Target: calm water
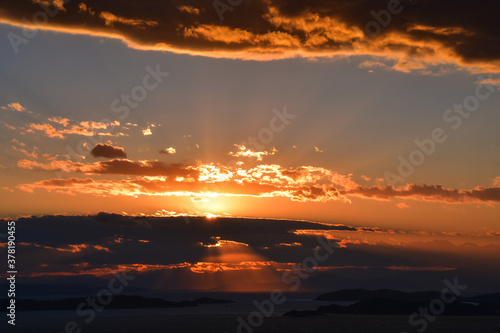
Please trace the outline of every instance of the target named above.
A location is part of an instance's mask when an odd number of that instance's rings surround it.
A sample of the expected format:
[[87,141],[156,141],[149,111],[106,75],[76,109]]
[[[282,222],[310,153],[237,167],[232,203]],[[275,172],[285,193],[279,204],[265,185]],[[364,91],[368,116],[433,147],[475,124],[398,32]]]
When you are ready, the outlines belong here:
[[[66,322],[75,321],[83,332],[107,333],[168,332],[179,333],[202,332],[212,333],[237,332],[238,323],[236,319],[239,315],[246,318],[255,308],[246,304],[231,304],[229,305],[208,305],[195,308],[122,310],[104,309],[91,323],[87,323],[73,311],[53,311],[19,312],[15,330],[9,325],[7,332],[39,333],[44,332],[64,332]],[[270,318],[264,318],[262,325],[253,329],[253,332],[284,332],[288,333],[333,332],[343,333],[352,332],[358,333],[369,332],[398,333],[402,331],[417,332],[415,328],[409,325],[407,316],[332,315],[315,317],[299,318],[282,317],[282,313],[291,309],[290,304],[285,308],[279,308]],[[426,332],[466,333],[477,332],[500,333],[500,317],[449,317],[441,316],[436,318],[435,322],[430,323]],[[299,305],[301,310],[318,307],[316,303],[309,306]],[[0,325],[0,331],[5,332],[5,320]],[[239,332],[252,332],[244,329]]]

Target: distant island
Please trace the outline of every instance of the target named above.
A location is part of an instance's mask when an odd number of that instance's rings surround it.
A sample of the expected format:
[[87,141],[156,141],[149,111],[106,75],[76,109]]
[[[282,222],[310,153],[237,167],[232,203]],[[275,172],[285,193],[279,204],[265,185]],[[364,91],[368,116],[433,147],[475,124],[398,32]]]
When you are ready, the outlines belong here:
[[[300,311],[294,310],[285,313],[284,316],[295,317],[307,317],[325,314],[346,314],[369,315],[410,315],[415,312],[420,308],[424,308],[428,306],[430,302],[441,297],[441,292],[433,291],[425,291],[408,293],[401,291],[386,289],[378,290],[356,289],[346,289],[332,292],[320,295],[315,300],[334,302],[355,302],[354,304],[346,305],[333,304],[320,306],[315,310]],[[467,297],[463,297],[457,296],[454,301],[446,305],[442,315],[453,316],[500,316],[500,293],[493,293]]]
[[[410,315],[422,308],[428,307],[429,302],[422,302],[401,301],[390,299],[372,299],[359,302],[348,306],[343,306],[334,304],[319,307],[316,311],[321,313],[344,314],[358,314],[381,315]],[[453,316],[495,316],[500,315],[500,304],[487,303],[473,304],[456,301],[452,303],[447,304],[442,315]]]
[[[362,289],[345,289],[323,294],[314,299],[316,300],[325,301],[363,301],[372,299],[381,298],[403,301],[413,301],[417,302],[426,301],[430,301],[437,298],[440,298],[441,292],[437,291],[429,291],[407,292],[389,289],[372,290]],[[461,301],[476,303],[483,302],[491,302],[500,304],[500,293],[492,293],[488,294],[484,294],[471,297],[462,297],[458,296],[457,299]]]

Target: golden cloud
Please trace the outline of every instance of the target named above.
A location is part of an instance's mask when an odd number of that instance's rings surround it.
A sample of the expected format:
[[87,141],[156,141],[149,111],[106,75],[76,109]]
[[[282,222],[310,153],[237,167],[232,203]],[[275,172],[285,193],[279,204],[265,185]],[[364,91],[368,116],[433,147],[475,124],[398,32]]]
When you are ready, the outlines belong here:
[[[96,180],[88,178],[51,179],[17,186],[22,190],[32,192],[36,189],[42,189],[70,194],[84,193],[103,196],[112,195],[137,196],[141,195],[156,196],[183,196],[198,199],[205,197],[230,196],[287,197],[294,201],[315,201],[322,202],[340,200],[348,203],[352,197],[380,200],[401,199],[450,203],[488,203],[492,204],[500,202],[500,188],[496,187],[485,188],[481,186],[471,190],[447,189],[439,185],[424,185],[412,184],[399,188],[391,186],[361,186],[352,180],[352,175],[343,175],[324,168],[309,166],[294,168],[285,168],[276,164],[264,164],[246,168],[242,166],[226,166],[218,164],[204,164],[190,165],[168,164],[157,161],[134,161],[126,159],[116,159],[91,163],[86,163],[57,160],[51,160],[45,163],[23,159],[18,162],[19,167],[25,169],[80,173],[88,175],[103,175],[107,174],[128,175],[136,175],[136,179],[110,180]],[[399,203],[400,208],[407,207]]]

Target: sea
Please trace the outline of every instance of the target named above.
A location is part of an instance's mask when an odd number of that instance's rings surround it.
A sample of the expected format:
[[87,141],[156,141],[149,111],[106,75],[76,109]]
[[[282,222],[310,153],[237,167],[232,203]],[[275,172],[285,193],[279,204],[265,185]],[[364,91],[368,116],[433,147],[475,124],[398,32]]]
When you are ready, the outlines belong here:
[[87,322],[89,316],[83,317],[78,315],[75,310],[59,311],[17,311],[15,327],[6,324],[5,317],[0,325],[0,332],[47,333],[82,333],[86,332],[101,333],[153,333],[157,332],[180,333],[196,333],[200,332],[213,333],[268,333],[272,332],[295,333],[329,332],[342,333],[399,333],[406,332],[451,333],[500,332],[500,317],[464,317],[438,316],[421,331],[422,327],[414,327],[410,325],[408,316],[380,315],[341,315],[331,314],[307,317],[287,317],[282,314],[291,310],[313,310],[326,303],[307,299],[289,299],[286,303],[275,307],[272,312],[265,315],[258,311],[253,302],[242,301],[231,304],[207,304],[192,308],[138,309],[104,309],[100,312],[96,312],[95,318]]

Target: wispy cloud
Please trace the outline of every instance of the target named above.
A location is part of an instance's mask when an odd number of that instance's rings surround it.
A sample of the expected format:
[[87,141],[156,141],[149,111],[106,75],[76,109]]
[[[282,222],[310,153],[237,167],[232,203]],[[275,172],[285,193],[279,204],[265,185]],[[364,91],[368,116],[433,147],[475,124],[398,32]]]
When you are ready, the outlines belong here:
[[251,149],[250,149],[243,145],[239,145],[235,144],[235,146],[239,149],[235,152],[229,152],[228,155],[235,157],[257,158],[256,159],[257,161],[261,161],[263,160],[263,156],[270,156],[274,155],[278,152],[276,148],[272,147],[271,151],[255,151]]
[[115,133],[109,129],[121,127],[119,121],[114,121],[107,123],[92,121],[87,121],[75,122],[68,118],[56,117],[48,118],[49,123],[29,123],[25,131],[28,133],[35,133],[40,132],[47,137],[52,138],[65,139],[69,135],[92,136],[100,135],[103,136],[126,136],[126,134],[119,132]]

